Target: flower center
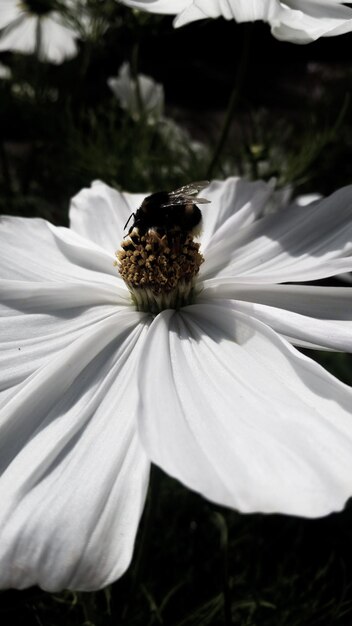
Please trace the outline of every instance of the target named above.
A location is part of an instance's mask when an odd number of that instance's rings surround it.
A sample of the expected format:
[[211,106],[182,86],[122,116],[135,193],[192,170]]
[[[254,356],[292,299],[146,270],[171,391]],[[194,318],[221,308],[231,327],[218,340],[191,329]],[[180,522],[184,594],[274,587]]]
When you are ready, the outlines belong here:
[[157,313],[165,309],[177,309],[193,302],[195,295],[195,278],[204,259],[199,250],[200,244],[194,242],[192,235],[173,230],[162,234],[153,229],[141,234],[137,228],[133,228],[132,232],[123,240],[120,250],[116,253],[117,259],[115,263],[118,267],[120,273],[130,291],[137,310]]
[[20,4],[25,11],[38,16],[42,16],[47,14],[54,10],[57,3],[52,0],[21,0]]

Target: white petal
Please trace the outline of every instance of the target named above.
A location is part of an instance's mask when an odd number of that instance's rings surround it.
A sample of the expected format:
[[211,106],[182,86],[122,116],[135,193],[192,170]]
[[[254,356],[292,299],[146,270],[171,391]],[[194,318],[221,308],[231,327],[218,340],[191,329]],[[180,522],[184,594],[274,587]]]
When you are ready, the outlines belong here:
[[[136,81],[131,75],[130,64],[125,61],[120,68],[117,77],[110,77],[107,81],[110,88],[119,102],[120,106],[129,112],[133,119],[139,119],[141,115],[140,104],[137,96]],[[163,86],[150,77],[142,74],[138,74],[138,83],[141,101],[144,113],[148,113],[148,122],[155,120],[160,120],[164,110],[164,91]]]
[[10,68],[1,63],[0,64],[0,79],[3,80],[10,80],[12,76],[12,72]]
[[192,0],[121,0],[122,3],[128,6],[142,10],[154,13],[167,14],[175,14],[182,10],[191,3]]
[[18,3],[14,0],[0,0],[0,29],[1,29],[7,26],[12,22],[22,15],[23,13]]
[[66,59],[73,57],[78,51],[75,41],[77,34],[70,28],[60,22],[60,16],[53,13],[48,17],[41,19],[41,43],[40,56],[41,60],[47,60],[57,64],[61,63]]
[[119,309],[117,303],[112,301],[111,294],[102,292],[96,294],[92,287],[84,284],[48,283],[30,283],[18,281],[0,281],[0,392],[4,392],[6,396],[15,394],[17,390],[16,386],[35,371],[53,358],[61,350],[100,321],[109,317]]
[[352,28],[352,10],[341,3],[333,0],[322,0],[318,1],[314,0],[293,0],[287,3],[290,7],[283,5],[283,8],[278,19],[272,21],[272,33],[278,40],[290,41],[294,43],[308,43],[317,39],[323,36],[333,36],[349,32]]
[[217,277],[230,277],[239,282],[269,283],[313,280],[330,276],[352,269],[352,222],[351,217],[352,185],[341,189],[327,198],[303,207],[295,205],[285,211],[264,217],[253,224],[237,231],[232,230],[232,236],[223,242],[214,240],[208,247],[205,262],[201,269],[202,279]]
[[307,315],[321,319],[351,320],[351,309],[352,289],[344,287],[324,287],[309,285],[295,285],[239,284],[234,281],[225,281],[221,279],[213,279],[205,281],[201,296],[205,298],[233,299],[265,304]]
[[295,345],[313,348],[346,351],[352,351],[352,323],[351,319],[352,301],[352,290],[348,288],[320,287],[297,285],[237,285],[233,282],[225,284],[220,280],[208,281],[201,294],[201,299],[207,301],[217,298],[236,300],[236,309],[257,319],[268,325]]
[[312,361],[299,353],[264,324],[240,313],[230,304],[221,306],[201,304],[188,307],[177,313],[166,311],[157,317],[150,329],[142,356],[143,367],[139,369],[140,393],[139,423],[142,440],[152,460],[170,474],[211,500],[247,512],[276,512],[313,517],[317,517],[342,508],[352,491],[352,391]]
[[313,193],[301,195],[296,197],[293,201],[300,206],[306,206],[312,203],[322,199],[324,197],[319,193],[314,193],[313,191]]
[[204,13],[202,9],[192,3],[179,13],[174,19],[173,24],[175,28],[181,27],[194,21],[198,21],[199,20],[204,19],[209,16]]
[[271,25],[272,34],[279,39],[299,43],[308,43],[322,36],[333,36],[349,32],[352,28],[352,10],[343,4],[341,0],[256,0],[193,0],[175,19],[174,26],[180,26],[206,17],[215,18],[221,16],[227,19],[234,19],[238,22],[246,22],[260,20],[267,22]]
[[351,294],[348,310],[345,306],[344,315],[350,314],[350,320],[320,319],[296,313],[283,309],[273,307],[266,305],[248,302],[233,302],[237,310],[258,320],[269,326],[286,339],[297,346],[319,349],[325,349],[352,352],[352,327],[351,312],[352,296]]
[[183,11],[175,20],[175,26],[181,26],[195,20],[207,18],[216,18],[221,16],[228,20],[234,19],[238,22],[244,22],[260,20],[267,20],[276,18],[282,12],[282,6],[279,0],[193,0],[192,4]]
[[117,250],[126,232],[124,227],[131,214],[137,210],[147,194],[133,194],[126,192],[120,192],[97,180],[92,186],[81,191],[72,199],[70,209],[70,225],[73,230],[84,237],[94,242],[112,254]]
[[141,322],[143,315],[131,312],[114,315],[76,341],[26,382],[17,395],[1,411],[1,464],[5,469],[0,482],[1,511],[0,587],[24,587],[37,584],[50,591],[66,588],[92,590],[105,586],[120,576],[129,565],[135,536],[147,489],[148,463],[138,440],[135,421],[137,394],[135,369],[146,328]]
[[0,256],[1,278],[13,280],[32,281],[83,281],[93,286],[102,284],[117,288],[123,284],[114,265],[114,256],[66,228],[56,227],[41,219],[12,218],[6,216],[0,218]]
[[12,24],[2,32],[0,39],[0,51],[14,50],[23,53],[28,53],[30,54],[34,52],[36,44],[36,36],[37,18],[25,15],[21,17],[17,23],[13,25]]
[[211,17],[217,17],[221,15],[226,19],[236,19],[237,22],[243,22],[261,20],[267,20],[277,15],[281,10],[281,3],[277,0],[194,0],[194,5],[202,9],[205,13]]
[[251,182],[235,177],[231,177],[223,181],[214,181],[199,195],[210,200],[210,204],[202,206],[203,224],[201,239],[203,252],[207,253],[208,245],[214,246],[218,242],[223,242],[237,230],[254,222],[262,213],[273,192],[272,186],[262,181]]

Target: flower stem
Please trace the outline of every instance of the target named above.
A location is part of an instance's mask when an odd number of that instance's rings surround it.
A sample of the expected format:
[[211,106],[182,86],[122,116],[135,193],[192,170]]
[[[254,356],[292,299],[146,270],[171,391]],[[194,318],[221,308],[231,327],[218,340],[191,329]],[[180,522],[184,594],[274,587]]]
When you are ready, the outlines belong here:
[[235,75],[235,78],[222,128],[218,142],[216,145],[213,155],[207,170],[205,178],[210,180],[213,176],[214,172],[226,143],[232,123],[234,112],[239,101],[248,63],[252,33],[254,24],[247,24],[243,26],[243,33],[242,48]]
[[213,521],[219,532],[220,538],[220,546],[223,562],[222,580],[223,584],[223,596],[224,618],[224,626],[232,626],[233,623],[232,618],[230,584],[229,586],[228,555],[229,545],[228,536],[228,529],[225,517],[220,512],[215,512],[213,515]]
[[131,76],[135,83],[135,91],[137,103],[138,110],[141,117],[143,117],[144,112],[144,108],[139,79],[138,73],[139,59],[139,39],[134,44],[132,49],[131,58],[131,65],[130,63],[131,71]]
[[40,63],[41,59],[42,37],[42,27],[41,20],[38,16],[37,18],[36,29],[35,46],[34,53],[37,61]]

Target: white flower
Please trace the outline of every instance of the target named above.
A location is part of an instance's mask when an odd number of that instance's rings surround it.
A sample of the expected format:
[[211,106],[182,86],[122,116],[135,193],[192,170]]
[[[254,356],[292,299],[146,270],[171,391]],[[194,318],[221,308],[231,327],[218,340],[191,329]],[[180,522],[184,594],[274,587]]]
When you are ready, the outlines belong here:
[[50,0],[0,0],[0,39],[0,51],[11,50],[31,54],[37,51],[40,60],[58,64],[75,55],[77,51],[75,40],[78,36],[78,32],[68,24],[63,13],[63,9],[71,4],[71,0],[61,0],[61,4]]
[[0,64],[0,79],[2,79],[6,80],[11,79],[12,73],[9,67],[6,66],[1,63]]
[[180,26],[199,19],[223,17],[227,19],[234,19],[238,22],[244,22],[261,20],[270,24],[272,33],[277,39],[299,43],[308,43],[324,36],[333,36],[343,34],[352,30],[352,9],[341,0],[195,0],[122,0],[126,5],[148,11],[159,13],[169,13],[177,15],[174,26]]
[[178,156],[177,164],[173,167],[173,172],[180,175],[190,167],[196,158],[205,161],[209,161],[209,151],[206,145],[199,141],[194,140],[186,129],[181,126],[172,119],[168,117],[161,117],[159,126],[161,134],[165,142]]
[[272,191],[265,183],[251,183],[232,178],[224,182],[214,182],[201,194],[213,202],[203,208],[204,224],[201,242],[203,258],[195,302],[177,310],[164,310],[156,315],[135,310],[126,286],[112,263],[129,215],[140,206],[143,195],[117,192],[99,181],[73,198],[70,214],[71,229],[53,226],[44,220],[3,217],[0,222],[1,313],[0,336],[1,476],[0,483],[0,587],[25,587],[36,583],[51,591],[66,588],[92,590],[106,585],[123,574],[130,562],[136,530],[144,506],[151,460],[187,486],[214,502],[246,512],[278,512],[315,518],[341,509],[352,492],[352,390],[290,345],[343,350],[352,350],[351,289],[294,284],[319,279],[352,269],[352,186],[307,207],[297,206],[260,218]]
[[138,87],[141,100],[141,103],[138,102],[138,95],[136,81],[132,78],[129,63],[126,62],[121,66],[117,77],[110,77],[107,82],[112,91],[118,100],[122,108],[129,112],[132,118],[136,120],[140,119],[142,113],[147,115],[149,121],[159,121],[164,111],[164,93],[163,86],[150,77],[142,74],[138,74]]
[[107,82],[122,108],[128,112],[135,121],[139,121],[142,115],[146,116],[146,122],[152,126],[157,125],[161,136],[168,147],[172,149],[177,157],[177,164],[173,171],[179,174],[187,169],[195,156],[201,159],[209,159],[208,151],[205,145],[192,139],[187,131],[170,118],[164,116],[164,89],[162,84],[158,83],[151,77],[142,74],[138,74],[140,104],[138,100],[138,95],[135,81],[131,76],[130,64],[126,62],[120,68],[117,78],[110,77]]

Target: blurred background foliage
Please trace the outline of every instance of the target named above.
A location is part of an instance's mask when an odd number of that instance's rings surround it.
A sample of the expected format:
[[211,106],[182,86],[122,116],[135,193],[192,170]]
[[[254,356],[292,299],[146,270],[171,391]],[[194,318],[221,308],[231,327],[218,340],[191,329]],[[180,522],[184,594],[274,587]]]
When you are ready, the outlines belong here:
[[[92,0],[90,4],[96,19],[89,38],[79,42],[78,56],[59,65],[38,62],[34,56],[1,52],[0,61],[11,71],[10,78],[0,80],[0,110],[1,130],[0,167],[1,185],[0,211],[26,215],[38,214],[57,222],[66,221],[69,198],[93,179],[100,178],[111,185],[132,191],[169,189],[190,180],[204,179],[208,174],[213,151],[221,131],[229,98],[235,83],[239,86],[228,139],[212,173],[213,177],[233,175],[269,179],[275,176],[277,187],[293,184],[297,193],[318,191],[325,194],[350,181],[352,140],[350,95],[352,80],[350,35],[322,40],[306,46],[279,42],[272,37],[268,27],[261,23],[236,25],[233,21],[209,20],[174,30],[171,18],[135,12],[113,1]],[[107,82],[126,61],[130,62],[132,75],[140,73],[150,76],[164,87],[166,108],[164,116],[178,128],[181,134],[177,140],[175,131],[170,138],[160,122],[148,123],[148,115],[135,120],[120,105]]]
[[[351,181],[352,125],[350,94],[352,86],[351,35],[330,38],[303,47],[274,40],[265,24],[241,25],[221,20],[202,21],[174,31],[171,18],[136,13],[112,0],[90,0],[95,27],[89,38],[79,43],[79,55],[59,65],[38,62],[34,56],[2,51],[0,61],[10,75],[0,79],[0,213],[44,217],[57,224],[67,224],[69,198],[97,177],[119,189],[138,192],[168,189],[212,175],[221,178],[237,175],[274,181],[278,189],[288,187],[294,195],[315,192],[327,194]],[[25,626],[79,625],[83,626],[154,625],[186,626],[236,624],[243,626],[350,626],[352,622],[352,508],[320,520],[304,520],[285,516],[243,515],[212,505],[155,469],[152,488],[137,540],[135,557],[129,572],[109,589],[92,594],[74,593],[48,594],[38,589],[2,592],[0,603],[0,619],[5,626],[15,623]],[[153,115],[138,104],[132,110],[122,104],[107,83],[129,61],[132,78],[140,73],[151,77],[164,87],[165,109]],[[308,353],[345,382],[352,384],[351,359],[346,355]],[[226,142],[214,162],[214,154],[225,122],[229,98],[233,94],[234,109]]]

